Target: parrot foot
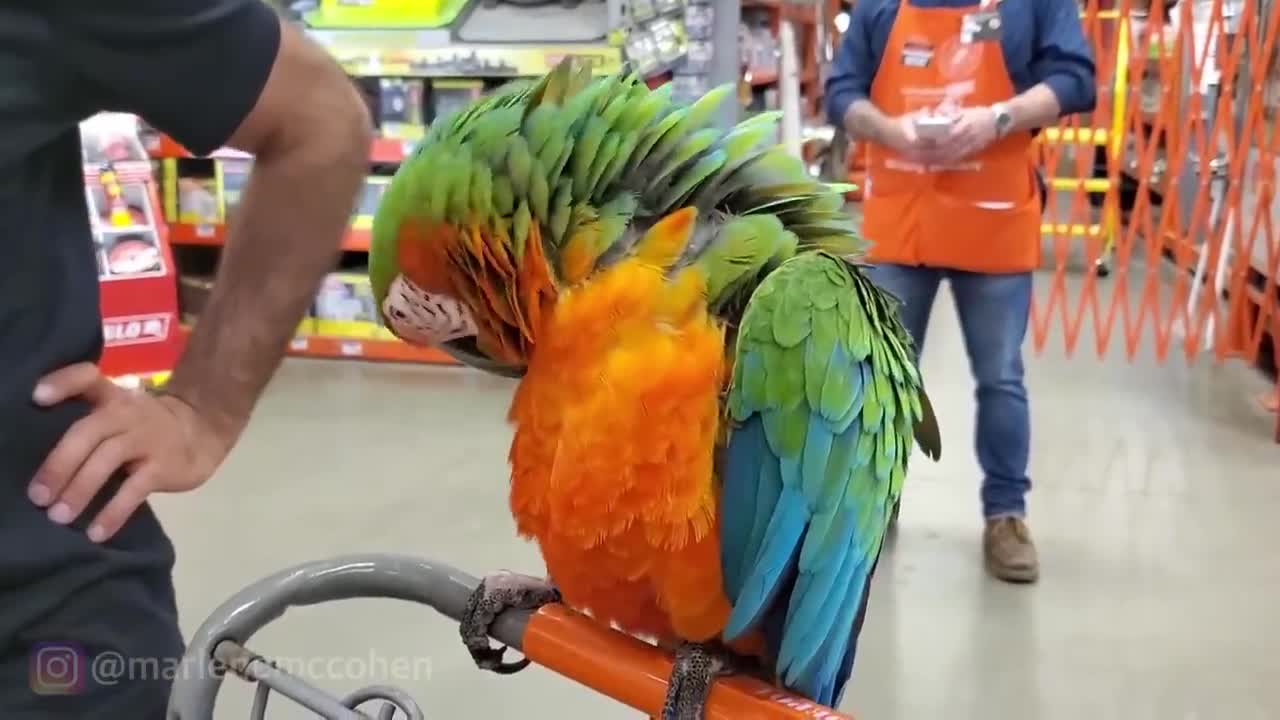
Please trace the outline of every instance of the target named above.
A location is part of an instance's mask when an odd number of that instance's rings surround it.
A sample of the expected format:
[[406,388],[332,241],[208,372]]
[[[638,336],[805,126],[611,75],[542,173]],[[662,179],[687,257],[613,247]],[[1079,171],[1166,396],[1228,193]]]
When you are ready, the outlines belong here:
[[718,675],[726,674],[730,667],[729,659],[709,646],[693,643],[686,643],[679,647],[675,654],[675,660],[660,720],[704,720],[704,707],[714,680]]
[[499,615],[510,609],[535,610],[545,605],[561,601],[560,593],[548,580],[509,572],[503,572],[484,578],[470,596],[460,627],[460,634],[477,667],[500,674],[513,674],[526,668],[530,663],[528,657],[515,662],[504,662],[507,646],[491,647],[489,640],[489,629]]

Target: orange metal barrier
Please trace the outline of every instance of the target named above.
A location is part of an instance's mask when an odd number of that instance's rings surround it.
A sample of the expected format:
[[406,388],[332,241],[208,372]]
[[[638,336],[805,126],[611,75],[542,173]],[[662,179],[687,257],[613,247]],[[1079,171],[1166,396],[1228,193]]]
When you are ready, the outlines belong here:
[[1177,346],[1190,362],[1205,353],[1253,362],[1280,355],[1280,206],[1274,201],[1280,161],[1280,62],[1277,58],[1280,0],[1181,2],[1166,14],[1164,0],[1147,3],[1119,0],[1106,7],[1098,0],[1083,2],[1083,24],[1095,47],[1099,84],[1098,107],[1092,117],[1073,117],[1044,135],[1040,152],[1054,191],[1045,216],[1047,287],[1041,287],[1033,306],[1032,337],[1038,352],[1060,328],[1067,353],[1074,353],[1088,322],[1099,357],[1119,342],[1130,359],[1147,347],[1163,362]]

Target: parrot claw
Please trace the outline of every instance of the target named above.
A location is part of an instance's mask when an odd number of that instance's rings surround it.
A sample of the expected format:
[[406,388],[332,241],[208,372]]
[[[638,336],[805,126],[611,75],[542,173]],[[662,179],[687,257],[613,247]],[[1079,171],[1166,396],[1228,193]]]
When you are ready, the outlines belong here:
[[708,646],[692,643],[685,643],[676,651],[672,674],[669,680],[667,696],[660,716],[661,720],[703,720],[705,704],[715,677],[726,673],[730,666],[730,662]]
[[460,626],[460,634],[475,663],[479,668],[506,675],[515,673],[527,668],[531,661],[527,658],[512,662],[503,661],[508,646],[492,647],[489,641],[489,629],[499,615],[509,609],[535,610],[545,605],[561,601],[560,592],[547,580],[508,572],[502,572],[483,579],[470,596]]

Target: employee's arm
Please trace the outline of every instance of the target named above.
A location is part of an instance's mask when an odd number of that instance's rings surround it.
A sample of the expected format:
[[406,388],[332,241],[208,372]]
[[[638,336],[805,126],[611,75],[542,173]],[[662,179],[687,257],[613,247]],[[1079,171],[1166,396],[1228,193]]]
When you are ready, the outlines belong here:
[[1096,72],[1092,49],[1084,34],[1077,4],[1074,0],[1042,0],[1034,4],[1035,19],[1038,41],[1033,51],[1032,72],[1039,82],[1007,103],[1012,119],[1011,132],[1027,131],[1053,125],[1062,116],[1092,111],[1096,103]]
[[871,0],[855,3],[850,13],[850,21],[836,54],[825,88],[826,106],[829,122],[843,126],[851,139],[875,143],[903,151],[916,139],[911,127],[894,118],[887,117],[869,99],[871,85],[880,63],[889,24],[880,17],[886,10],[883,3]]
[[[1006,102],[1012,121],[1007,132],[1025,132],[1053,125],[1062,116],[1092,110],[1096,101],[1095,70],[1091,48],[1083,33],[1078,6],[1074,0],[1040,0],[1032,5],[1037,41],[1032,53],[1031,72],[1040,81]],[[994,112],[988,107],[969,107],[962,112],[946,142],[942,144],[942,161],[949,164],[971,156],[998,140]]]
[[[166,397],[155,398],[119,390],[89,367],[73,366],[41,381],[34,400],[47,406],[76,395],[90,401],[94,411],[66,434],[32,482],[48,490],[40,495],[78,515],[116,471],[127,468],[129,478],[90,527],[90,537],[101,541],[116,531],[150,492],[188,490],[205,482],[238,438],[324,275],[332,269],[366,168],[371,132],[367,110],[353,85],[327,54],[284,23],[261,0],[119,0],[105,4],[84,0],[47,0],[46,12],[66,73],[67,101],[83,103],[86,113],[103,109],[136,113],[198,155],[228,144],[257,156],[243,201],[228,234],[213,292],[171,376]],[[62,523],[69,515],[61,510],[50,517]]]
[[901,152],[908,146],[918,141],[912,126],[899,118],[892,118],[884,114],[868,99],[857,99],[850,105],[844,116],[843,123],[849,136],[853,139],[869,142],[892,148]]
[[846,120],[853,105],[868,98],[872,81],[878,61],[871,43],[871,12],[868,6],[876,4],[872,0],[855,4],[849,15],[849,24],[837,49],[825,86],[825,104],[829,122],[835,125],[847,125]]

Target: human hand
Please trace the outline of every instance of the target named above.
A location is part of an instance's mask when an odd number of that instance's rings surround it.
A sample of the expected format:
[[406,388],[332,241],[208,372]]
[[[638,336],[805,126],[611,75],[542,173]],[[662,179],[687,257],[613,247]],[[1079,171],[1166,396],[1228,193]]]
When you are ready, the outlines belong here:
[[941,138],[920,135],[916,123],[918,113],[909,113],[890,119],[889,127],[885,130],[885,144],[905,160],[928,166],[940,163],[947,153]]
[[983,106],[965,108],[959,111],[957,118],[946,138],[941,144],[941,163],[955,163],[966,159],[988,147],[997,139],[996,114],[992,108]]
[[124,483],[88,526],[88,538],[97,543],[111,538],[152,492],[187,492],[205,483],[230,450],[235,438],[224,437],[192,407],[177,397],[121,388],[102,375],[92,363],[80,363],[57,371],[40,379],[32,399],[45,408],[78,396],[89,403],[93,410],[70,428],[38,470],[27,492],[36,505],[49,508],[50,520],[65,525],[78,518],[102,488],[120,469],[128,473]]
[[918,161],[936,149],[936,142],[928,138],[922,138],[917,131],[914,122],[916,115],[911,113],[890,118],[884,133],[884,139],[885,145],[898,154],[909,160]]

